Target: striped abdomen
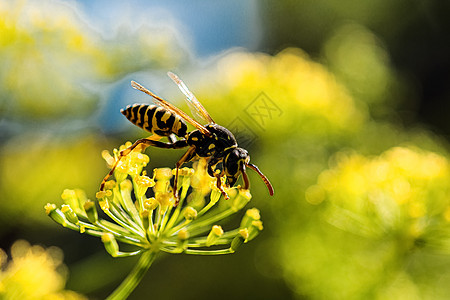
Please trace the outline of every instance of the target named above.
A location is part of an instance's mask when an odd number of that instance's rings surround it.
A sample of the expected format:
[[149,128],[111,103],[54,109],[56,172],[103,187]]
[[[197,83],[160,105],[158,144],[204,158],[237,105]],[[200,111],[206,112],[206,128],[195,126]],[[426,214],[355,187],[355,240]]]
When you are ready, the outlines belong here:
[[162,136],[168,136],[173,133],[180,137],[185,137],[187,130],[187,124],[179,116],[168,110],[160,106],[144,104],[136,104],[128,106],[120,112],[131,122],[139,127],[152,133]]

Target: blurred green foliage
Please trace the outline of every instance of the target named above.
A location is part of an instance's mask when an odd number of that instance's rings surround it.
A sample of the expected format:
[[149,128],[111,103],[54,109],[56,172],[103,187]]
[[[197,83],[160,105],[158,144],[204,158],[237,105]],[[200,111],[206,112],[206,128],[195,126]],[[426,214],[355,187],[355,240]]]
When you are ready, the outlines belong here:
[[[412,24],[419,14],[410,14],[403,24],[393,28],[399,14],[405,15],[405,1],[360,3],[320,1],[282,1],[286,5],[265,4],[263,13],[272,16],[266,18],[266,45],[288,45],[300,39],[307,49],[322,55],[313,59],[297,47],[285,48],[275,55],[237,51],[230,51],[207,61],[207,66],[189,61],[189,49],[182,44],[173,30],[148,26],[134,30],[124,27],[107,39],[87,24],[74,5],[50,0],[43,7],[36,1],[0,1],[0,110],[4,132],[0,147],[0,233],[19,228],[41,227],[43,222],[50,222],[42,212],[44,203],[56,201],[65,188],[83,188],[91,199],[107,169],[99,154],[132,138],[105,137],[92,123],[80,125],[95,118],[109,104],[103,93],[105,88],[118,85],[123,77],[143,71],[173,70],[177,72],[208,110],[215,121],[236,133],[241,146],[248,149],[254,163],[268,176],[275,188],[275,196],[271,199],[258,175],[249,171],[253,198],[265,217],[265,230],[250,249],[219,262],[182,257],[157,263],[155,268],[165,276],[152,277],[135,292],[136,299],[152,290],[156,298],[207,298],[219,291],[213,288],[221,280],[229,282],[230,291],[219,290],[223,297],[232,297],[243,281],[248,285],[238,295],[256,299],[269,295],[313,299],[422,298],[445,299],[448,291],[449,185],[448,146],[445,140],[417,124],[411,125],[410,113],[398,107],[415,108],[416,89],[395,67],[379,33],[383,32],[390,43],[407,24]],[[85,286],[85,272],[92,276],[106,272],[105,280],[117,280],[113,263],[106,258],[103,269],[97,256],[82,258],[68,268],[74,271],[72,285],[82,290]],[[164,97],[188,111],[181,103],[182,96],[174,85]],[[175,154],[149,148],[150,156],[157,163]],[[66,236],[54,244],[76,246],[75,236]],[[99,295],[91,281],[85,292]],[[191,295],[184,294],[185,289],[199,290]],[[180,286],[180,292],[173,289],[174,279]],[[62,122],[71,122],[77,126],[61,126]],[[138,132],[129,124],[130,136]],[[216,272],[215,276],[204,276],[205,272]],[[156,88],[143,81],[149,89]]]
[[[403,128],[396,122],[391,122],[393,113],[386,113],[387,121],[369,117],[382,106],[387,111],[393,107],[384,103],[386,96],[376,95],[392,80],[390,68],[382,63],[385,57],[376,43],[365,43],[365,52],[380,54],[372,57],[372,63],[383,71],[378,72],[372,84],[353,82],[355,75],[350,74],[346,83],[357,91],[361,97],[351,97],[346,86],[339,84],[335,76],[297,49],[287,49],[274,56],[246,53],[232,53],[223,58],[205,76],[215,79],[213,83],[200,79],[197,95],[214,114],[224,118],[225,111],[240,116],[259,137],[249,149],[254,160],[273,182],[276,196],[271,200],[256,177],[252,175],[252,186],[257,194],[256,199],[266,198],[265,203],[273,218],[271,223],[274,233],[264,245],[264,258],[257,262],[263,272],[272,273],[277,270],[300,297],[335,299],[395,298],[399,295],[407,295],[414,298],[429,297],[445,298],[445,284],[440,281],[421,281],[425,275],[437,279],[450,261],[443,253],[448,253],[448,198],[449,180],[447,155],[441,140],[425,130]],[[271,115],[260,105],[260,113],[265,113],[265,122],[263,127],[248,112],[263,91],[282,112],[281,116]],[[378,158],[353,153],[347,160],[345,154],[335,155],[341,149],[353,149],[367,155],[376,155],[387,150]],[[397,145],[416,145],[411,148],[396,148]],[[435,264],[442,264],[443,268],[435,268]],[[435,262],[426,267],[434,257]],[[331,171],[324,171],[331,164]],[[334,41],[340,45],[346,41]],[[219,108],[212,103],[221,103]]]
[[24,226],[38,222],[47,224],[46,220],[42,215],[42,207],[51,199],[60,198],[62,187],[78,187],[93,191],[98,190],[98,183],[95,178],[103,176],[105,165],[101,158],[100,153],[103,149],[104,144],[93,135],[86,135],[82,137],[73,137],[69,139],[59,139],[49,134],[32,136],[28,134],[10,140],[0,151],[0,192],[5,201],[0,201],[0,209],[2,213],[1,223],[5,225],[9,223]]

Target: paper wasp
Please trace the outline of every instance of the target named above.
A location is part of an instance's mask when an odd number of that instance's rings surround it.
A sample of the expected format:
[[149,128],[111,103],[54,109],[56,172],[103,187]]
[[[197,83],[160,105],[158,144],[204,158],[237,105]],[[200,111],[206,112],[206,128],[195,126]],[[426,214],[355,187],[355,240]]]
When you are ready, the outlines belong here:
[[[154,134],[148,138],[139,139],[127,149],[121,151],[117,160],[110,172],[106,175],[101,184],[100,190],[103,190],[107,180],[113,173],[120,159],[128,154],[140,145],[145,148],[149,146],[170,149],[177,149],[189,147],[185,153],[177,162],[173,190],[174,196],[178,201],[178,177],[179,169],[184,163],[201,158],[208,158],[207,171],[210,176],[216,178],[216,185],[226,199],[229,198],[222,185],[221,177],[226,175],[226,185],[233,186],[242,173],[244,184],[243,189],[249,189],[249,182],[246,172],[247,167],[257,172],[267,186],[270,196],[274,193],[273,187],[266,176],[254,165],[249,162],[250,158],[247,150],[239,147],[234,136],[228,129],[215,123],[207,111],[184,83],[174,74],[168,71],[168,76],[174,81],[186,97],[187,102],[192,108],[198,118],[204,121],[206,125],[201,124],[173,105],[153,93],[135,81],[130,82],[132,87],[151,96],[159,106],[144,104],[135,104],[122,109],[121,113],[130,121],[137,126]],[[187,133],[187,123],[192,125],[197,129]],[[169,142],[162,142],[158,140],[163,137],[168,137]]]

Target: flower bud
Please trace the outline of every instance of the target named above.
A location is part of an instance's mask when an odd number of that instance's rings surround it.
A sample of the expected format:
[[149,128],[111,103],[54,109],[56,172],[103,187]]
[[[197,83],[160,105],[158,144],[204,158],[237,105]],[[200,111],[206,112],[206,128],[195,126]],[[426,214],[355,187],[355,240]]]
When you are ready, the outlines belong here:
[[187,247],[187,245],[188,239],[190,235],[187,229],[186,228],[182,228],[182,229],[178,231],[177,238],[177,249],[180,253],[184,251]]
[[255,238],[259,233],[259,232],[263,230],[262,220],[256,220],[252,222],[251,226],[248,227],[249,236],[248,237],[246,241],[246,242],[251,240]]
[[115,158],[112,156],[108,150],[103,150],[101,153],[102,158],[104,159],[109,167],[110,168],[112,168],[115,162]]
[[67,221],[65,215],[57,208],[55,204],[51,204],[49,203],[43,208],[45,208],[47,215],[51,218],[57,223],[63,226],[64,227],[66,227],[66,223]]
[[153,196],[152,198],[146,199],[144,202],[144,209],[151,211],[152,211],[158,207],[159,203]]
[[109,233],[104,233],[103,235],[102,233],[101,239],[107,252],[113,257],[116,257],[119,251],[119,247],[117,242],[113,234]]
[[69,205],[64,204],[64,205],[61,206],[61,211],[65,216],[68,221],[74,224],[78,224],[79,220],[77,215],[76,214]]
[[84,205],[84,209],[86,213],[88,220],[93,224],[97,223],[98,219],[98,216],[94,201],[89,200],[87,201],[86,201]]
[[250,200],[252,197],[249,190],[244,190],[240,189],[239,192],[239,193],[232,201],[231,208],[232,206],[233,210],[238,211],[242,209]]
[[133,188],[133,186],[130,180],[127,179],[120,182],[120,187],[121,189],[130,193],[131,193],[131,192]]
[[245,242],[246,238],[243,237],[240,229],[240,233],[234,237],[234,238],[231,243],[230,249],[233,253],[234,252]]
[[245,228],[251,226],[252,222],[256,220],[260,220],[260,212],[257,208],[253,208],[247,210],[241,221],[240,228]]
[[218,202],[222,194],[221,193],[218,189],[214,189],[211,191],[210,198],[210,204],[211,206]]
[[196,219],[197,217],[197,210],[194,208],[190,206],[186,207],[183,213],[183,215],[185,218],[185,219],[190,221]]
[[185,228],[181,228],[183,229],[179,230],[177,235],[178,239],[183,240],[187,240],[189,237],[190,236],[188,230]]
[[84,191],[77,189],[74,190],[70,189],[65,189],[61,195],[62,200],[63,199],[64,203],[70,205],[73,210],[77,213],[79,213],[83,211],[82,207],[87,199],[86,195],[85,195]]
[[149,227],[150,222],[149,221],[149,216],[151,213],[152,212],[144,208],[144,210],[140,212],[140,216],[143,223],[143,228],[147,231]]
[[110,209],[110,202],[106,199],[102,199],[98,201],[99,205],[102,210],[106,212],[106,211]]
[[216,241],[222,236],[224,232],[221,226],[217,225],[214,225],[211,230],[207,237],[206,244],[208,247],[215,244]]
[[155,197],[157,201],[160,205],[161,210],[160,213],[163,214],[166,212],[169,207],[170,206],[174,204],[175,200],[172,193],[170,192],[158,192],[160,193],[156,193]]

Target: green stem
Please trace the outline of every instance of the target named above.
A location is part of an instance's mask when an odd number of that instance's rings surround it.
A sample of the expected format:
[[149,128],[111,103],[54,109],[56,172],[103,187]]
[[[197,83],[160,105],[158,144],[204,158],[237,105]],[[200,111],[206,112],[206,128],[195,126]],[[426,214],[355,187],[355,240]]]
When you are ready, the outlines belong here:
[[149,251],[144,252],[140,258],[137,264],[126,278],[106,300],[122,300],[127,298],[136,287],[139,283],[155,259],[157,252],[151,250],[147,250]]

